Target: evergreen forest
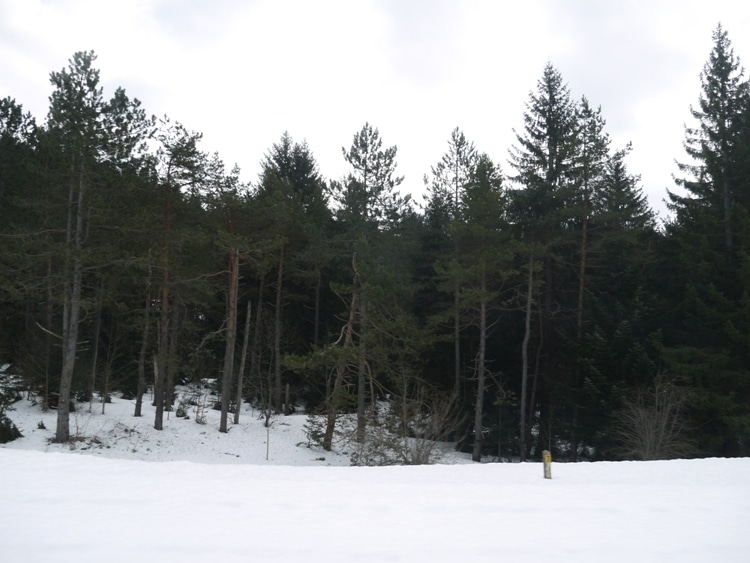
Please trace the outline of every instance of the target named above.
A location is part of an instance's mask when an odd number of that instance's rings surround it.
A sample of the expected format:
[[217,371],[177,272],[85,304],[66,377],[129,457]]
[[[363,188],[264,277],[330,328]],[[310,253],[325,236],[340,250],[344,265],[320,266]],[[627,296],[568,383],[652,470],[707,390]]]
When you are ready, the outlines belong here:
[[693,106],[685,109],[684,154],[674,155],[676,189],[666,193],[670,217],[658,222],[627,159],[631,147],[612,145],[603,110],[584,97],[574,100],[560,71],[548,62],[522,109],[524,122],[507,154],[494,161],[456,127],[426,176],[423,202],[401,193],[396,148],[369,122],[341,144],[348,173],[340,179],[324,178],[307,143],[285,133],[265,152],[257,181],[247,184],[216,155],[201,150],[201,135],[170,117],[153,118],[125,89],[104,93],[94,52],[76,52],[64,69],[49,74],[53,88],[47,116],[41,125],[13,98],[0,99],[0,365],[11,364],[13,372],[44,408],[57,408],[56,441],[71,440],[70,414],[78,402],[118,392],[134,401],[134,416],[141,416],[142,401],[154,401],[156,430],[175,406],[175,386],[209,381],[217,385],[222,433],[239,421],[238,403],[252,402],[274,417],[305,409],[322,421],[315,438],[329,450],[343,414],[355,421],[353,439],[366,444],[386,424],[396,433],[452,442],[475,459],[540,459],[544,450],[569,461],[750,455],[750,84],[724,30],[717,26]]

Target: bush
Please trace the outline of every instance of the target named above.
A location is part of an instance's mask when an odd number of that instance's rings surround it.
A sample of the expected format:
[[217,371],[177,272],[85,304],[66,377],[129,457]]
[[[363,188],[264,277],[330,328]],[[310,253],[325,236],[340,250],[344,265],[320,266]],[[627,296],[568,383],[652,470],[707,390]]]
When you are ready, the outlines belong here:
[[686,390],[678,386],[675,379],[660,373],[656,375],[651,386],[637,390],[623,402],[623,406],[616,414],[615,435],[620,444],[618,453],[625,459],[650,460],[672,459],[682,457],[689,457],[695,454],[696,449],[692,443],[684,412],[688,404],[690,397]]
[[176,409],[175,416],[178,418],[182,418],[189,419],[189,415],[184,401],[180,400],[178,404]]
[[6,411],[12,409],[11,405],[22,398],[20,384],[20,378],[9,373],[10,364],[4,364],[0,366],[0,444],[9,442],[23,436],[14,423],[6,416]]
[[183,391],[179,395],[176,416],[189,419],[189,408],[193,406],[195,419],[198,424],[207,424],[207,416],[206,411],[211,407],[212,401],[210,394],[210,386],[203,384],[198,385],[194,384],[189,384],[185,386]]
[[23,436],[14,423],[3,413],[0,413],[0,444],[7,443]]
[[426,397],[420,393],[409,399],[400,398],[379,403],[378,408],[373,410],[367,420],[366,437],[363,443],[356,442],[356,422],[349,418],[353,425],[348,434],[348,446],[352,448],[351,461],[353,465],[377,466],[394,465],[415,465],[432,464],[438,462],[443,454],[438,444],[445,440],[455,431],[457,420],[450,397],[444,396]]
[[313,446],[322,448],[325,433],[326,419],[324,415],[311,412],[309,412],[303,429],[307,440],[307,447],[312,448]]
[[21,378],[8,372],[11,364],[2,364],[0,367],[0,414],[10,409],[10,405],[22,398],[22,385]]

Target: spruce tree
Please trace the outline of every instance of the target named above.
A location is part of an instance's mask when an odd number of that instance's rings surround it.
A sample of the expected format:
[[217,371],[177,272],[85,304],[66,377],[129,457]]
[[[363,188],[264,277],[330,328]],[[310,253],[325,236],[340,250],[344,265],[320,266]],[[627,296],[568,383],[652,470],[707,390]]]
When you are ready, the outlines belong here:
[[[33,333],[22,328],[26,323],[23,311],[34,311],[33,304],[45,302],[45,283],[38,283],[38,263],[46,264],[51,258],[49,251],[41,258],[42,240],[46,238],[44,225],[46,217],[42,189],[43,166],[39,148],[39,131],[32,116],[15,100],[8,97],[0,100],[0,355],[26,373],[27,382],[44,390],[47,398],[51,335],[38,330]],[[34,376],[40,371],[44,372],[40,382]],[[43,307],[47,309],[52,301],[48,301]],[[27,355],[25,350],[35,350]]]
[[747,297],[748,211],[746,205],[750,182],[750,167],[747,163],[748,116],[750,105],[749,85],[725,31],[719,24],[713,34],[714,44],[702,73],[698,107],[690,110],[697,125],[686,128],[684,146],[689,162],[677,164],[681,174],[676,183],[687,191],[687,195],[669,194],[669,203],[674,215],[666,226],[667,238],[661,250],[672,266],[659,280],[668,311],[664,334],[666,365],[693,390],[692,416],[699,426],[703,452],[733,456],[747,452],[745,445],[750,434],[750,406],[746,398],[750,395],[750,371],[747,367],[747,325],[743,317]]
[[[319,331],[320,297],[322,281],[322,268],[330,259],[324,248],[310,249],[310,240],[324,243],[326,225],[329,215],[323,190],[323,182],[316,162],[306,143],[296,143],[286,131],[278,143],[274,143],[262,163],[262,169],[255,202],[267,212],[258,225],[262,237],[277,240],[276,299],[274,326],[274,380],[272,384],[273,408],[278,412],[289,412],[289,405],[283,405],[282,396],[282,353],[281,348],[283,309],[289,302],[294,310],[287,313],[291,318],[308,318],[307,308],[300,306],[310,299],[308,284],[300,279],[309,277],[301,275],[302,258],[313,261],[317,267],[314,274],[316,281],[315,308],[314,334]],[[300,332],[304,327],[298,323],[293,334],[286,335],[289,340],[311,340]],[[306,346],[293,352],[306,352],[310,348]]]
[[701,93],[697,107],[691,107],[690,112],[697,124],[692,127],[686,127],[684,147],[690,162],[677,164],[682,175],[676,182],[688,192],[687,197],[670,194],[672,210],[683,215],[697,212],[696,207],[711,208],[711,218],[720,224],[724,247],[731,252],[733,245],[733,204],[748,177],[739,170],[747,170],[746,164],[736,159],[740,146],[740,132],[743,126],[743,116],[750,105],[750,90],[739,59],[735,55],[726,31],[719,24],[713,33],[714,46],[701,73]]
[[[555,357],[562,351],[561,330],[561,312],[573,310],[574,305],[566,298],[572,293],[569,284],[573,275],[562,256],[563,251],[570,248],[570,228],[575,224],[578,177],[579,125],[577,108],[560,73],[552,64],[548,62],[534,92],[530,93],[523,117],[524,127],[520,132],[515,130],[516,144],[510,149],[510,163],[515,172],[511,178],[516,186],[510,193],[509,216],[519,239],[527,245],[527,278],[537,277],[542,293],[536,300],[527,300],[527,307],[536,304],[539,314],[531,316],[538,319],[534,344],[534,354],[540,361],[535,361],[534,378],[535,391],[546,393],[539,410],[544,419],[550,416],[552,385],[561,385],[569,370],[563,369]],[[535,276],[536,262],[540,262],[540,272]],[[543,420],[542,429],[550,428],[547,420]],[[551,436],[545,436],[548,441],[547,446],[551,443]],[[537,255],[542,248],[545,254]]]

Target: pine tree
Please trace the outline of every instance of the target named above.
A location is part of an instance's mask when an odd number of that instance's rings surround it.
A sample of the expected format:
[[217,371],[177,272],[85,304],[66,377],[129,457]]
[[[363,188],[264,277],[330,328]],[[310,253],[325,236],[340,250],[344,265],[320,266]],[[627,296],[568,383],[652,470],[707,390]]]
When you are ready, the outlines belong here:
[[512,266],[514,249],[509,236],[510,232],[506,225],[505,198],[502,188],[502,176],[500,171],[487,155],[483,154],[479,158],[475,169],[466,186],[462,199],[463,213],[462,220],[455,223],[453,229],[460,251],[448,268],[448,276],[458,281],[461,292],[460,301],[461,307],[469,316],[466,322],[477,330],[477,354],[474,363],[476,386],[474,417],[474,441],[472,459],[478,462],[481,458],[484,442],[484,415],[485,393],[491,370],[487,358],[487,343],[488,333],[492,324],[491,315],[492,311],[502,307],[513,271]]
[[[426,212],[434,214],[444,208],[446,217],[449,221],[460,221],[463,210],[463,203],[466,187],[473,178],[478,164],[479,156],[473,143],[469,142],[459,128],[455,128],[451,133],[451,137],[448,143],[448,149],[436,166],[432,166],[432,178],[428,185],[431,208]],[[460,394],[462,374],[460,331],[460,287],[457,279],[453,289],[453,328],[454,382],[453,397],[456,402]],[[454,239],[453,244],[454,256],[457,256],[460,251]]]
[[155,135],[158,144],[155,163],[158,182],[160,217],[159,249],[154,251],[160,254],[158,266],[160,270],[159,299],[159,317],[155,368],[156,372],[154,389],[155,417],[154,426],[158,431],[163,429],[163,412],[171,406],[169,382],[174,371],[174,356],[178,309],[173,301],[173,287],[175,283],[176,251],[182,244],[181,235],[176,215],[183,203],[183,191],[199,186],[203,177],[205,156],[197,147],[202,134],[189,131],[182,125],[163,118]]
[[477,164],[479,155],[473,143],[469,142],[462,131],[457,127],[452,131],[448,144],[448,149],[439,162],[431,169],[432,177],[428,185],[430,193],[437,195],[449,202],[452,207],[452,215],[455,220],[460,216],[462,199],[466,184],[470,181]]
[[[226,269],[228,280],[226,292],[226,312],[224,324],[225,345],[221,384],[220,405],[221,409],[219,431],[224,433],[228,432],[228,417],[233,388],[235,384],[234,369],[236,352],[235,348],[238,320],[238,307],[241,260],[248,252],[251,245],[246,237],[241,234],[245,223],[244,218],[247,202],[245,195],[246,188],[239,181],[240,170],[236,166],[228,175],[218,155],[214,155],[206,165],[206,185],[208,192],[205,198],[205,204],[216,230],[216,241],[224,250],[226,257]],[[240,410],[242,395],[238,393],[235,415]],[[241,388],[243,383],[239,380],[236,384]]]
[[82,301],[84,260],[83,255],[87,225],[89,191],[93,188],[92,180],[103,138],[102,117],[103,103],[98,71],[92,66],[96,58],[93,52],[80,52],[73,55],[66,70],[51,73],[51,81],[55,89],[50,98],[50,107],[47,127],[58,145],[65,162],[64,168],[60,172],[60,181],[68,185],[68,203],[64,257],[64,284],[61,377],[57,418],[56,441],[65,442],[70,439],[69,420],[71,389],[77,353],[79,325]]
[[346,180],[344,190],[335,195],[340,205],[339,218],[347,229],[352,251],[351,265],[353,274],[351,307],[357,306],[356,318],[359,329],[357,348],[359,359],[357,369],[357,442],[364,443],[366,424],[365,414],[366,400],[366,382],[369,369],[368,360],[368,310],[370,295],[368,274],[374,259],[373,245],[377,231],[393,229],[409,199],[401,197],[395,189],[404,179],[395,175],[397,147],[393,146],[384,148],[378,129],[367,123],[355,134],[349,151],[342,147],[342,154],[353,170]]
[[378,129],[366,122],[361,131],[355,133],[350,150],[341,149],[347,163],[351,166],[352,170],[345,184],[345,192],[337,194],[337,201],[341,206],[341,219],[350,224],[357,236],[367,235],[373,227],[386,227],[396,218],[399,211],[411,198],[402,198],[396,190],[404,178],[395,175],[397,146],[384,148]]
[[23,107],[10,97],[0,99],[0,214],[0,221],[6,223],[14,219],[11,210],[19,211],[17,198],[21,195],[20,190],[24,183],[24,172],[27,174],[31,172],[28,167],[33,156],[33,151],[36,140],[36,124],[30,113],[24,112]]

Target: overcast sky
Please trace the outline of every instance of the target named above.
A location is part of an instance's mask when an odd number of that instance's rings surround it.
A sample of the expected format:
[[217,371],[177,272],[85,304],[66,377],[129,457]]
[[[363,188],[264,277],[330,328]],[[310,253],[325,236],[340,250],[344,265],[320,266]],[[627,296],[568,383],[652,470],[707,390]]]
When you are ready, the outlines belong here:
[[682,157],[683,128],[700,93],[699,75],[712,47],[711,33],[721,21],[743,63],[750,59],[750,1],[727,0],[211,0],[0,0],[0,97],[12,96],[43,124],[50,94],[49,72],[62,70],[75,51],[94,50],[107,99],[119,85],[141,100],[148,114],[165,115],[204,135],[203,151],[218,152],[229,168],[237,162],[244,181],[255,181],[263,155],[286,129],[296,141],[307,140],[325,178],[339,179],[347,170],[341,151],[366,121],[379,128],[384,144],[398,146],[398,172],[406,177],[401,191],[413,193],[421,202],[422,178],[445,152],[451,130],[456,126],[509,173],[508,150],[515,140],[513,129],[521,129],[524,105],[549,61],[560,70],[575,99],[585,95],[594,106],[601,106],[615,149],[631,141],[634,149],[628,162],[631,172],[639,174],[652,206],[662,213],[666,188],[673,188],[674,159]]

